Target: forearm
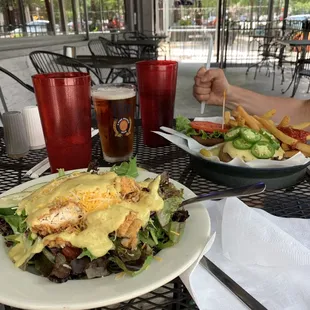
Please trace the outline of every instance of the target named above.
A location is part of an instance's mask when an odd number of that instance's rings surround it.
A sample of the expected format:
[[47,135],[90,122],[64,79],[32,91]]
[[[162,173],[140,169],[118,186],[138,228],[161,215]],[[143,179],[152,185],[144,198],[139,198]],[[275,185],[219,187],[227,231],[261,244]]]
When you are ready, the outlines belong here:
[[238,105],[241,105],[248,113],[257,115],[261,115],[268,111],[268,110],[275,109],[278,111],[273,118],[275,122],[280,122],[282,118],[286,115],[290,116],[292,125],[303,122],[310,121],[310,100],[301,100],[293,98],[289,98],[275,97],[267,96],[234,86],[230,86],[227,96],[227,107],[233,109]]

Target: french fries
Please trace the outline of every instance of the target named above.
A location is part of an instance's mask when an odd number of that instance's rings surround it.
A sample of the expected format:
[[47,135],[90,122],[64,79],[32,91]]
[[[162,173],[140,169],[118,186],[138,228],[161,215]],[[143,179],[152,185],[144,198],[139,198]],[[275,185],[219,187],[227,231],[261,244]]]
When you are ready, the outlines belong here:
[[296,150],[287,150],[286,152],[285,150],[284,157],[284,158],[288,158],[292,157],[298,153],[300,151]]
[[277,110],[274,109],[270,110],[263,115],[262,118],[269,119],[277,112],[275,111]]
[[231,113],[229,111],[225,111],[224,116],[224,121],[225,125],[228,125],[231,118]]
[[297,142],[295,146],[296,149],[302,152],[305,156],[309,157],[310,155],[310,145],[302,143],[303,142]]
[[310,145],[300,142],[297,140],[285,134],[281,131],[274,125],[273,125],[265,119],[257,117],[257,119],[270,133],[274,135],[277,139],[293,148],[302,152],[305,154],[310,154]]
[[241,117],[245,119],[245,124],[246,124],[252,129],[259,131],[260,129],[260,128],[254,118],[247,113],[243,108],[244,107],[238,106],[237,109]]
[[[301,151],[298,150],[289,150],[288,152],[287,150],[284,154],[284,158],[289,158],[295,155]],[[310,154],[309,154],[302,152],[305,157],[309,157],[310,155]]]
[[237,127],[238,126],[238,122],[234,120],[230,119],[228,125],[229,123],[229,126],[233,127]]
[[266,129],[278,139],[282,142],[288,145],[293,145],[297,143],[297,140],[288,136],[281,131],[277,129],[277,127],[269,122],[268,121],[268,120],[258,117],[255,118],[263,125],[263,127]]
[[204,156],[205,157],[211,157],[212,155],[212,154],[209,150],[205,149],[201,149],[200,152],[200,154]]
[[243,117],[239,116],[236,118],[236,120],[238,124],[238,126],[243,127],[245,126],[245,119]]
[[[255,121],[255,122],[259,128],[259,129],[263,128],[262,124],[256,119],[255,118],[253,115],[253,121]],[[269,122],[271,121],[269,120],[268,120]]]
[[232,110],[231,112],[231,116],[235,118],[235,119],[240,116],[238,111],[236,110]]
[[282,143],[281,146],[284,151],[289,151],[290,150],[290,146],[288,144],[284,143]]
[[[277,128],[284,127],[290,127],[294,129],[302,130],[310,126],[310,122],[306,122],[295,125],[291,125],[289,116],[284,116],[279,125],[276,125],[272,119],[276,112],[275,108],[270,110],[261,116],[254,115],[250,115],[246,112],[242,106],[237,106],[237,108],[229,113],[225,112],[225,124],[234,127],[240,126],[241,127],[248,127],[258,131],[263,128],[268,131],[272,134],[280,141],[282,149],[285,151],[285,158],[289,158],[301,151],[305,156],[310,157],[310,145],[303,143],[296,139],[291,137]],[[306,140],[310,140],[310,133],[306,138]]]
[[310,122],[305,122],[303,123],[302,123],[295,125],[292,126],[293,129],[297,129],[302,130],[310,126]]
[[282,120],[279,125],[279,127],[288,127],[290,122],[290,117],[288,116],[284,116]]

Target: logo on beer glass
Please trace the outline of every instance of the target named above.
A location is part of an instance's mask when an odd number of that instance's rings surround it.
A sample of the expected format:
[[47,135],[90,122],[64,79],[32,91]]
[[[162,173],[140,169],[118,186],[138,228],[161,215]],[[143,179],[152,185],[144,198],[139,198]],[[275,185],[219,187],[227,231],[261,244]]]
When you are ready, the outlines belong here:
[[122,118],[118,119],[115,119],[113,123],[113,127],[115,134],[116,138],[117,137],[127,136],[131,134],[131,129],[132,125],[131,118]]

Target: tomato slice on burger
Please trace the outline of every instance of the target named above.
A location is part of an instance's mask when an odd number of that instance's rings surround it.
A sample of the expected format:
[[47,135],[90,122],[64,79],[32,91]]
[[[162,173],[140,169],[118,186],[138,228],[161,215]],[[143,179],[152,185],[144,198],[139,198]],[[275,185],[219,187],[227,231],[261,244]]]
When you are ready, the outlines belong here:
[[199,131],[200,130],[211,133],[215,131],[223,132],[224,133],[228,131],[228,129],[224,127],[224,129],[222,129],[222,125],[221,124],[205,121],[194,121],[190,123],[190,124],[192,128]]

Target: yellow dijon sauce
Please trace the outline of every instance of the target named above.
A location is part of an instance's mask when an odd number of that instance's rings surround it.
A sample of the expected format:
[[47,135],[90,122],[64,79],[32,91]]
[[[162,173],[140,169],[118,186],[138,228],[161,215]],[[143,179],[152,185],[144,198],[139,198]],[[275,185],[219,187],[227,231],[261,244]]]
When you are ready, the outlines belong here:
[[18,210],[19,214],[23,210],[25,210],[28,216],[40,209],[49,207],[49,204],[53,203],[56,198],[68,197],[68,196],[72,195],[78,191],[80,192],[89,191],[98,191],[111,194],[116,196],[118,194],[116,189],[113,183],[117,176],[114,172],[111,172],[100,175],[88,173],[82,173],[67,177],[63,177],[52,181],[46,185],[36,191],[29,196],[24,199],[19,203]]
[[[51,234],[42,239],[41,243],[45,244],[57,238],[70,242],[74,246],[80,248],[87,248],[95,257],[100,257],[106,254],[109,250],[113,249],[113,243],[109,238],[109,233],[116,231],[125,220],[126,216],[132,211],[136,212],[137,218],[141,220],[143,226],[147,225],[151,211],[158,211],[162,209],[164,205],[163,199],[159,196],[158,191],[160,180],[160,176],[153,180],[141,182],[144,188],[147,184],[149,191],[140,191],[140,200],[136,203],[119,199],[118,176],[113,172],[103,174],[99,175],[87,173],[83,173],[73,177],[66,178],[56,186],[52,182],[37,191],[23,200],[19,205],[19,212],[25,210],[28,215],[27,219],[27,223],[29,227],[48,211],[48,208],[53,207],[53,202],[60,197],[65,197],[74,191],[78,198],[80,192],[95,191],[104,192],[116,197],[117,201],[114,202],[102,209],[99,204],[97,208],[86,214],[86,227],[83,231],[70,233],[66,232]],[[49,191],[49,185],[53,187]],[[25,254],[23,258],[28,259]],[[32,251],[28,251],[29,256]],[[15,248],[14,246],[11,251]]]
[[99,257],[104,255],[113,248],[113,242],[109,239],[108,234],[118,229],[120,225],[124,222],[127,215],[129,214],[130,210],[120,205],[116,205],[108,208],[108,209],[96,211],[89,213],[86,220],[87,228],[79,233],[70,233],[64,232],[56,234],[52,234],[47,236],[43,239],[43,244],[47,241],[55,240],[56,238],[60,238],[63,240],[68,241],[74,246],[80,248],[87,248],[94,256]]

